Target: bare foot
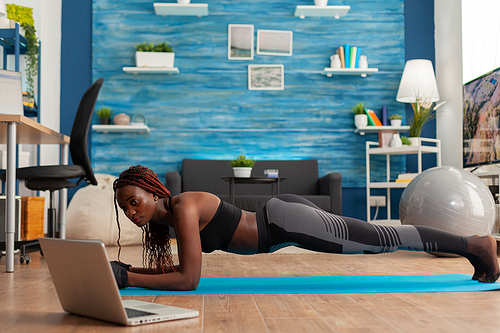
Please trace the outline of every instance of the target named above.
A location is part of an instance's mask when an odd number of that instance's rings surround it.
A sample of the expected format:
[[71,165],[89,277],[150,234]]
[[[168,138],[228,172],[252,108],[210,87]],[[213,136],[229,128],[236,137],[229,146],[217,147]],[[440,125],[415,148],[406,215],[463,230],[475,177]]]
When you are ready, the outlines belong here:
[[490,236],[485,236],[481,237],[477,236],[467,237],[468,243],[468,254],[464,255],[472,264],[475,270],[473,277],[474,280],[478,280],[479,282],[492,283],[499,279],[500,273],[497,256],[497,247],[496,240]]

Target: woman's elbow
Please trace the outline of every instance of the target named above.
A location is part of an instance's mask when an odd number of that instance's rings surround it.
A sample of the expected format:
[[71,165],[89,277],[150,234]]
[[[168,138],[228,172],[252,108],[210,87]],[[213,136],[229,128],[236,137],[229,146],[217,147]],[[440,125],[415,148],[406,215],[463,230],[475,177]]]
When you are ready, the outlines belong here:
[[182,285],[182,290],[185,291],[189,291],[196,290],[199,284],[200,279],[199,277],[197,278],[187,277]]

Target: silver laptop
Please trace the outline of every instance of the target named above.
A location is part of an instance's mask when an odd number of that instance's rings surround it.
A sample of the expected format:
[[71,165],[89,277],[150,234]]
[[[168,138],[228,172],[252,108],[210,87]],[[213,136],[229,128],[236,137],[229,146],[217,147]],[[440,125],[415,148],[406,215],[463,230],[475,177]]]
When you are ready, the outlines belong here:
[[125,325],[135,325],[195,317],[199,315],[199,311],[135,300],[122,300],[115,279],[104,244],[99,240],[95,241],[89,240],[65,240],[49,238],[40,238],[40,244],[56,289],[62,308],[70,313],[110,322]]

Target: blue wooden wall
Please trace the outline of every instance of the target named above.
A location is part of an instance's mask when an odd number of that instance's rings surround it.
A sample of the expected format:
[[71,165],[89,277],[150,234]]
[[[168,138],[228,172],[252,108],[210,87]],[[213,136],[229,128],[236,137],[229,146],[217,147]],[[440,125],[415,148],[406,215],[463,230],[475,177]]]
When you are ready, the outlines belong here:
[[[395,101],[404,62],[404,0],[368,0],[330,1],[330,5],[350,5],[351,9],[345,17],[338,19],[324,17],[301,19],[293,16],[296,5],[312,5],[314,0],[197,1],[209,4],[209,16],[201,17],[177,16],[163,17],[154,15],[153,0],[93,0],[92,69],[93,80],[104,76],[105,82],[96,107],[108,106],[116,113],[124,112],[131,116],[141,114],[145,116],[151,129],[151,134],[92,134],[92,163],[95,172],[117,175],[131,165],[140,164],[153,168],[162,178],[167,171],[180,170],[182,158],[230,159],[241,152],[257,160],[318,158],[320,176],[333,171],[342,173],[344,188],[365,188],[365,140],[378,140],[376,135],[355,135],[351,107],[362,100],[367,107],[378,111],[385,104],[391,113],[404,114],[404,105]],[[254,61],[227,60],[227,24],[254,24],[254,29],[293,30],[293,53],[292,57],[255,55]],[[134,45],[144,41],[168,41],[173,45],[176,55],[175,65],[180,71],[180,75],[134,75],[123,73],[122,66],[134,66]],[[363,78],[356,76],[336,76],[329,78],[321,74],[322,69],[329,66],[329,58],[344,42],[359,47],[368,58],[369,66],[379,68],[379,73]],[[280,91],[262,91],[248,90],[248,64],[284,64],[285,89]],[[396,160],[395,171],[405,171],[405,159]],[[381,160],[379,170],[384,170]]]

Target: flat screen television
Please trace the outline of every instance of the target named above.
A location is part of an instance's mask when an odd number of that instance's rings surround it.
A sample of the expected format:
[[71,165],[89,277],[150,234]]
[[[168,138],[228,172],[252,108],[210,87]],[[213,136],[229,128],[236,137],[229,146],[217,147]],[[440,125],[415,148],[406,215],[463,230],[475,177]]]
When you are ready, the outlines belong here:
[[500,163],[500,67],[494,70],[464,84],[463,89],[463,167],[473,167],[488,164]]

